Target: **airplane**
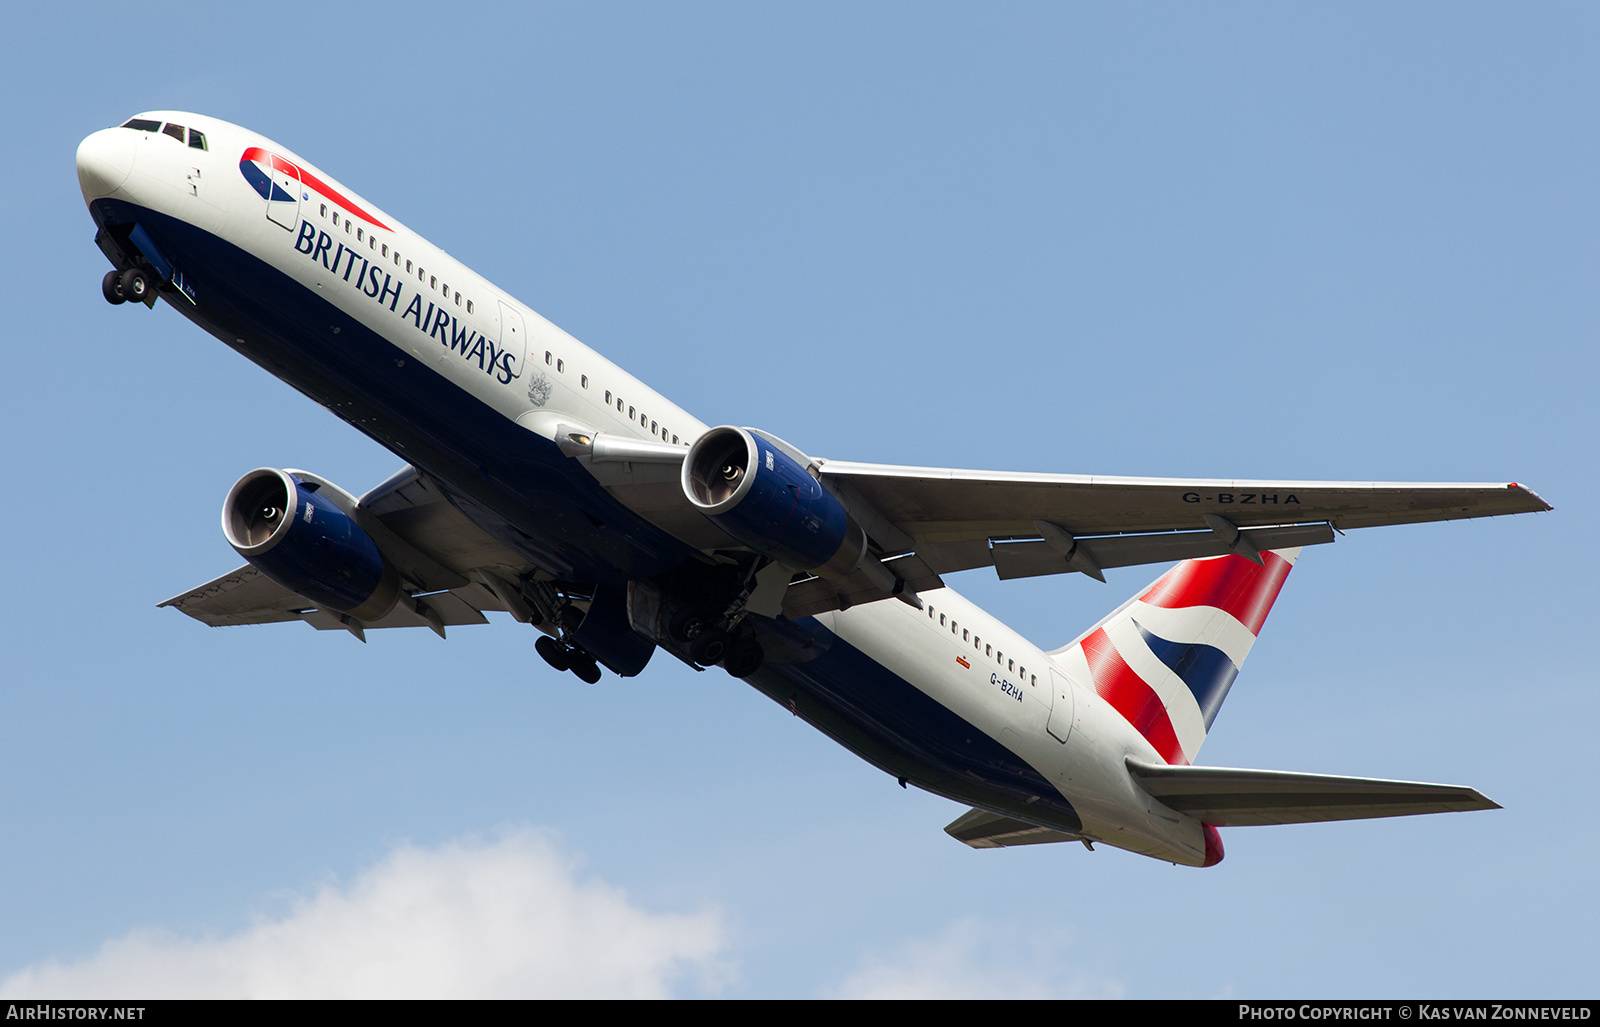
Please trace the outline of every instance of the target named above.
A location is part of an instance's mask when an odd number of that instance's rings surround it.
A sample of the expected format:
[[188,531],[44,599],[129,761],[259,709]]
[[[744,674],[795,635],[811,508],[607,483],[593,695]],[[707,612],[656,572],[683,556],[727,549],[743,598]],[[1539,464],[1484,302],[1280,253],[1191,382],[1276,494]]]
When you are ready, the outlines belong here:
[[[262,467],[245,473],[225,496],[221,530],[246,564],[161,603],[210,626],[302,622],[320,630],[449,629],[502,613],[537,630],[535,649],[548,664],[588,682],[640,674],[658,649],[698,669],[720,666],[893,778],[970,807],[945,830],[975,849],[1071,841],[1104,844],[1185,866],[1213,866],[1224,857],[1219,828],[1499,808],[1472,787],[1195,765],[1195,759],[1299,552],[1354,528],[1551,510],[1525,485],[1161,479],[880,465],[815,457],[765,429],[703,423],[286,147],[239,126],[191,112],[151,111],[87,136],[75,154],[81,190],[110,264],[101,292],[111,304],[165,304],[395,454],[405,466],[360,497],[307,470]],[[1045,651],[944,585],[944,574],[991,567],[1001,579],[1074,573],[1102,580],[1111,567],[1177,563],[1069,644]]]

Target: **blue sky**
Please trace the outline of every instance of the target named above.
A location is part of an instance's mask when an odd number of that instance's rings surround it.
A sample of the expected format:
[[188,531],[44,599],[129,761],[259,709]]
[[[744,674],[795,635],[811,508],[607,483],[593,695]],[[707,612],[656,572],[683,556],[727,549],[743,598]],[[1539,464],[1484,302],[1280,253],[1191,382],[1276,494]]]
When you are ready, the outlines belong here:
[[[0,991],[233,991],[518,994],[562,985],[590,993],[699,995],[1568,996],[1593,992],[1596,829],[1581,784],[1596,778],[1594,638],[1597,261],[1597,17],[1589,5],[576,5],[272,5],[246,20],[226,6],[161,4],[29,8],[12,15],[0,82],[14,102],[0,195],[9,294],[0,411],[11,488],[0,510],[7,588],[0,600]],[[1507,807],[1492,813],[1224,832],[1228,860],[1203,872],[1077,845],[976,853],[942,834],[960,806],[905,790],[720,671],[700,675],[660,657],[641,678],[586,687],[545,668],[520,625],[351,637],[291,626],[209,630],[155,603],[237,565],[216,524],[227,486],[253,466],[305,466],[360,493],[400,462],[163,307],[109,308],[71,162],[79,138],[152,107],[195,110],[246,125],[293,148],[710,423],[755,424],[830,458],[1003,469],[1176,476],[1525,481],[1558,508],[1546,516],[1361,531],[1304,554],[1211,735],[1201,763],[1471,783]],[[1079,576],[1001,583],[974,571],[950,582],[1044,646],[1063,643],[1156,574],[1134,567],[1100,585]]]

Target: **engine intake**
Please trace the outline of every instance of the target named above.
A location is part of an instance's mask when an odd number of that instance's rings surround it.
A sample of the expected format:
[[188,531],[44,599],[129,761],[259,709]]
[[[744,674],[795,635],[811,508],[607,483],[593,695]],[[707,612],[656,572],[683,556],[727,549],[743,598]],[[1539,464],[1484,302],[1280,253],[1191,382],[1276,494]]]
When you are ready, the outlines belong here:
[[831,578],[843,578],[860,564],[865,545],[865,533],[834,495],[785,447],[743,428],[724,426],[712,429],[693,444],[683,463],[682,486],[689,501],[712,521],[742,543],[786,565]]
[[368,534],[338,505],[281,469],[261,468],[245,474],[229,491],[222,514],[224,536],[237,552],[270,579],[317,604],[366,622],[379,619],[394,609],[399,593],[399,577]]

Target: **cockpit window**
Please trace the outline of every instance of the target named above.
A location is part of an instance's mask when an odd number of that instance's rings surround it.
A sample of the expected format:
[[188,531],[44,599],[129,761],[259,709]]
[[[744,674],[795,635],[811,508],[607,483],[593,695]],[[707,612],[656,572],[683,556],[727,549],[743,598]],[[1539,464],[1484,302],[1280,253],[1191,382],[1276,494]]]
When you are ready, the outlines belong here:
[[161,127],[161,122],[143,119],[135,118],[122,125],[121,127],[142,131],[153,132],[159,131]]
[[198,130],[191,128],[189,132],[188,144],[190,148],[201,150],[207,150],[206,140],[204,134]]
[[184,126],[179,125],[172,123],[168,123],[164,129],[164,133],[176,139],[181,143],[185,141],[186,130]]

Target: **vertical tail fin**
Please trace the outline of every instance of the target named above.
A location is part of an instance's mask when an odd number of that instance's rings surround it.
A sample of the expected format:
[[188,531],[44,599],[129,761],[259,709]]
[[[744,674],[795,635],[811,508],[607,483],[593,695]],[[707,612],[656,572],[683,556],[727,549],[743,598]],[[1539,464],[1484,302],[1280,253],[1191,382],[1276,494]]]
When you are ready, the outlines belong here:
[[1169,764],[1189,764],[1196,755],[1299,553],[1299,549],[1262,552],[1260,565],[1238,555],[1182,562],[1072,643],[1050,656],[1099,695],[1141,733]]

